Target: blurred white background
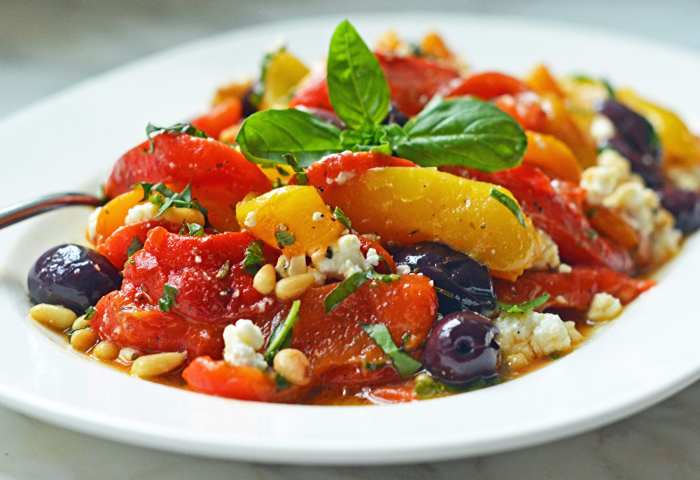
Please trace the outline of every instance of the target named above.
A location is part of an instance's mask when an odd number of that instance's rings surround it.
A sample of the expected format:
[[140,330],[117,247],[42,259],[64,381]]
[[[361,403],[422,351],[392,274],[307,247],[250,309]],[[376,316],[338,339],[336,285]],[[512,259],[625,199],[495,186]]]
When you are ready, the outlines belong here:
[[[315,0],[297,1],[178,0],[93,2],[74,0],[0,0],[0,119],[26,105],[81,80],[142,56],[211,34],[273,20],[349,11],[358,12],[426,9],[504,15],[593,26],[619,33],[636,35],[700,51],[700,0],[642,1],[588,0],[577,2],[550,0],[451,0],[442,2],[419,0]],[[0,408],[0,480],[9,479],[249,479],[281,479],[374,478],[403,480],[449,478],[520,479],[671,479],[700,478],[700,385],[696,385],[673,398],[637,416],[597,431],[548,445],[495,456],[453,462],[403,467],[361,468],[316,468],[260,466],[197,459],[128,447],[55,428]],[[227,62],[237,61],[233,51]]]

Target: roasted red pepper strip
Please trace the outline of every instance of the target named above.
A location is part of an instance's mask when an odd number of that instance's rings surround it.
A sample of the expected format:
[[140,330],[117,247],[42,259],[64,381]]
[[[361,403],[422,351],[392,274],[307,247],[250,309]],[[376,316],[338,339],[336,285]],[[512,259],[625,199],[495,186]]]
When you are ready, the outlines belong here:
[[354,176],[359,175],[372,168],[383,167],[396,167],[400,166],[411,167],[416,167],[415,163],[407,160],[378,153],[368,152],[346,152],[329,155],[311,165],[307,171],[307,176],[310,184],[322,190],[336,183],[342,183],[342,175],[350,175]]
[[585,312],[589,307],[593,297],[596,293],[605,292],[615,296],[624,304],[629,303],[642,293],[656,284],[653,280],[631,278],[624,274],[606,268],[575,266],[570,273],[542,272],[528,271],[514,282],[510,282],[499,279],[494,279],[494,284],[499,301],[512,304],[519,303],[531,300],[545,293],[550,294],[550,299],[543,307],[569,308]]
[[491,174],[477,171],[470,171],[473,178],[503,186],[512,192],[520,203],[524,211],[532,220],[537,227],[545,231],[559,247],[560,257],[566,262],[572,264],[586,264],[606,267],[621,272],[630,273],[634,267],[632,257],[628,251],[601,236],[594,230],[585,216],[579,204],[572,201],[555,189],[551,180],[539,168],[529,165],[523,165],[519,167]]
[[503,95],[513,95],[528,91],[531,89],[523,82],[515,77],[503,73],[491,71],[472,74],[458,81],[453,83],[443,92],[445,97],[468,96],[472,96],[477,97],[483,100],[490,100]]
[[516,95],[503,95],[494,99],[494,104],[501,110],[513,117],[524,129],[539,132],[543,132],[547,124],[547,115],[541,106],[539,98],[536,94],[529,92]]
[[230,98],[215,106],[209,111],[193,120],[192,125],[203,131],[209,136],[213,138],[219,138],[220,134],[226,129],[234,125],[240,121],[242,117],[242,105],[240,99],[236,98]]
[[237,230],[238,226],[233,206],[250,192],[263,193],[271,189],[271,184],[260,168],[249,162],[236,150],[225,144],[214,140],[195,137],[185,134],[159,134],[153,140],[153,148],[152,153],[148,141],[128,151],[116,162],[105,186],[105,194],[110,198],[130,190],[137,182],[164,182],[177,191],[182,190],[187,184],[191,184],[193,197],[208,209],[208,219],[213,226],[220,230]]
[[128,258],[128,251],[132,246],[143,245],[147,237],[148,232],[159,225],[172,230],[177,227],[171,227],[164,222],[153,220],[150,221],[142,222],[131,225],[127,225],[120,227],[115,231],[101,243],[97,247],[97,251],[108,258],[113,265],[121,270]]
[[267,373],[254,367],[246,366],[233,366],[221,360],[214,360],[207,356],[203,356],[195,359],[183,372],[183,376],[189,387],[196,391],[203,393],[242,400],[271,401],[276,394],[276,387],[274,379]]

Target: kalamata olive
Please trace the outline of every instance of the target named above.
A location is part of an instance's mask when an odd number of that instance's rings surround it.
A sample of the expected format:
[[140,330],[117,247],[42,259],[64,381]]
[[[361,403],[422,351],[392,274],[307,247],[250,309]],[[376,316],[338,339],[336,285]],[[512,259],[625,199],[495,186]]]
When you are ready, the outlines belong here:
[[245,118],[249,116],[258,111],[256,104],[253,102],[253,98],[256,94],[256,84],[254,84],[249,88],[247,90],[241,99],[242,107],[242,117]]
[[389,124],[394,123],[402,126],[409,121],[409,117],[399,110],[397,106],[392,103],[390,110],[387,116],[382,123]]
[[412,272],[424,274],[433,280],[438,294],[440,312],[444,314],[467,309],[489,316],[496,308],[496,300],[491,277],[487,268],[467,255],[453,250],[444,244],[433,242],[422,242],[416,244],[393,248],[391,252],[397,265],[408,265]]
[[700,196],[696,192],[683,190],[668,186],[658,192],[661,198],[662,206],[668,210],[676,219],[675,227],[680,230],[685,234],[692,233],[700,228]]
[[72,310],[78,314],[82,314],[88,307],[93,305],[108,292],[118,289],[121,283],[121,276],[118,270],[110,263],[108,259],[95,251],[75,244],[65,244],[50,249],[41,255],[30,270],[28,276],[28,286],[30,298],[35,302],[62,305]]
[[496,378],[499,359],[499,347],[495,339],[499,331],[487,318],[472,312],[464,311],[451,313],[434,325],[426,343],[423,358],[423,363],[426,369],[435,377],[446,384],[454,386],[464,386],[477,380],[487,380]]
[[324,121],[332,124],[341,130],[346,128],[345,123],[332,111],[320,108],[310,107],[300,105],[294,108],[304,111]]
[[632,170],[643,178],[647,186],[654,189],[661,188],[664,182],[661,166],[661,150],[658,138],[650,122],[640,115],[623,104],[612,99],[607,99],[600,106],[599,111],[611,121],[615,128],[615,134],[604,146],[608,146],[619,152],[622,156],[628,159]]

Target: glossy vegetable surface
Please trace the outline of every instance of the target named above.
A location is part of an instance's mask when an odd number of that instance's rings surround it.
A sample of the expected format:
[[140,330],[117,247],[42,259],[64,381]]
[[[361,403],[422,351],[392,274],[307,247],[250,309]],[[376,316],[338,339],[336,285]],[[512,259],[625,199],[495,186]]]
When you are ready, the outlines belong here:
[[95,251],[75,244],[65,244],[50,249],[40,256],[29,271],[27,282],[30,297],[34,303],[47,303],[65,306],[79,315],[85,312],[87,308],[96,304],[101,297],[110,292],[119,288],[122,280],[118,270],[106,258]]

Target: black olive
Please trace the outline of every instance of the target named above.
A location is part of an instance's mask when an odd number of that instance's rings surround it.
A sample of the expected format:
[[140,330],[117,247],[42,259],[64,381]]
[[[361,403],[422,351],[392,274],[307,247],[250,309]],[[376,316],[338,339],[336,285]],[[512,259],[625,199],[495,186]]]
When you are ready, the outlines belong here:
[[660,196],[662,205],[665,208],[674,216],[676,221],[675,227],[680,230],[685,234],[692,233],[700,228],[700,196],[696,192],[683,190],[668,186],[658,192]]
[[253,101],[253,98],[259,96],[257,92],[258,88],[255,82],[252,86],[247,89],[243,96],[241,100],[242,108],[242,117],[246,118],[254,113],[258,112],[257,103]]
[[413,273],[421,273],[432,279],[438,294],[440,313],[446,314],[467,309],[489,316],[496,308],[496,300],[491,277],[487,268],[467,255],[453,250],[444,244],[433,242],[423,242],[401,247],[392,248],[391,252],[397,265],[408,265]]
[[96,304],[99,299],[107,293],[120,287],[122,278],[118,270],[110,263],[108,259],[97,252],[79,245],[67,244],[52,248],[41,255],[30,270],[28,276],[28,286],[30,298],[37,303],[46,303],[64,306],[72,310],[77,314],[82,314],[87,308]]
[[630,162],[631,170],[640,175],[648,187],[658,189],[663,186],[664,180],[661,168],[661,146],[655,131],[649,121],[623,104],[612,99],[607,99],[599,106],[599,111],[611,121],[615,128],[615,135],[604,145],[617,151]]
[[397,106],[392,103],[390,110],[387,116],[382,123],[389,124],[393,123],[401,126],[405,125],[408,121],[409,117],[399,110]]
[[487,318],[472,312],[464,311],[449,314],[435,324],[427,340],[423,356],[423,363],[426,369],[437,379],[448,385],[459,387],[464,386],[478,380],[490,380],[498,376],[499,346],[495,340],[499,330]]

